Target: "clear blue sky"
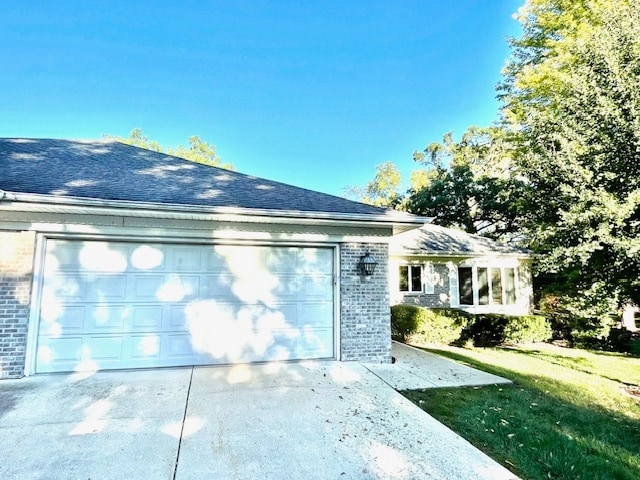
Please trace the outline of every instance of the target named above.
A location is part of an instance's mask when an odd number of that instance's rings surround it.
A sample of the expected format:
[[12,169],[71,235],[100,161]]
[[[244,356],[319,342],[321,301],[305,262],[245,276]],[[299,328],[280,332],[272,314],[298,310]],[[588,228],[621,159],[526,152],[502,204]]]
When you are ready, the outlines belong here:
[[511,16],[525,0],[309,1],[178,1],[4,0],[0,7],[0,137],[98,138],[105,134],[126,136],[136,127],[165,147],[186,144],[189,135],[197,135],[216,146],[218,154],[241,172],[333,194],[342,194],[346,185],[363,185],[373,178],[376,165],[391,160],[399,166],[406,180],[415,166],[411,155],[450,130],[459,136],[469,124],[487,125],[496,118],[495,86],[509,51],[505,37],[519,35],[519,25]]

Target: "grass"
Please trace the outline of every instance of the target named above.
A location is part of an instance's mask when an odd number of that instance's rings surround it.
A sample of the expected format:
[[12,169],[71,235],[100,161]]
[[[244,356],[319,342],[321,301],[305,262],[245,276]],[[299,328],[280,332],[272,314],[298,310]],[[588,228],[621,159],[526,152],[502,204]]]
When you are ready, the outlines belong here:
[[401,392],[408,398],[523,479],[621,479],[640,480],[640,398],[629,394],[640,386],[640,358],[614,354],[556,347],[549,345],[537,345],[533,347],[503,348],[479,348],[431,347],[426,350],[512,380],[514,385],[475,388],[441,389]]

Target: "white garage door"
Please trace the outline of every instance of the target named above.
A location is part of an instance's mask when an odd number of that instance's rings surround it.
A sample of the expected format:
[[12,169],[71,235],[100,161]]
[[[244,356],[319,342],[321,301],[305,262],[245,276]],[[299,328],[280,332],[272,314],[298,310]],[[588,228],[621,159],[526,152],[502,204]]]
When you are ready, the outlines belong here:
[[225,246],[55,240],[47,240],[37,346],[36,372],[51,372],[229,363],[295,359],[330,358],[334,356],[333,250],[329,248],[308,248],[257,246]]

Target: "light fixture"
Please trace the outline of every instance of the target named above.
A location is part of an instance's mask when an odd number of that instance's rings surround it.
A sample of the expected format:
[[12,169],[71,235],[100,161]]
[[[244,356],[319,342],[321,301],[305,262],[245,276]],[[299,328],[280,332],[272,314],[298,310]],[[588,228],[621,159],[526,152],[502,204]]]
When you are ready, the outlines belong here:
[[358,265],[359,270],[362,275],[369,276],[374,274],[377,263],[368,250],[367,250],[365,254],[361,256]]

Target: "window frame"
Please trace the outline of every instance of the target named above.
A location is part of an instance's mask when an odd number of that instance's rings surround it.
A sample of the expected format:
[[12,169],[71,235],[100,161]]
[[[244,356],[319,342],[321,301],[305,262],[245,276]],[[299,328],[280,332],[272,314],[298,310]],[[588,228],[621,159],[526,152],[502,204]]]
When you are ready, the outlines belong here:
[[[423,264],[402,263],[398,265],[397,274],[398,274],[396,286],[398,291],[403,294],[421,294],[425,292],[424,272],[424,268]],[[414,289],[413,274],[414,269],[419,269],[419,281],[420,289]],[[403,276],[406,283],[408,289],[402,290],[403,280]],[[407,269],[405,277],[402,272],[403,267]]]
[[[481,307],[479,308],[498,307],[508,308],[517,304],[519,296],[518,275],[518,267],[510,265],[497,265],[489,263],[470,264],[457,264],[458,296],[457,303],[462,308]],[[471,284],[471,292],[468,291],[468,283],[469,279]],[[461,275],[461,269],[466,273]],[[467,302],[472,299],[472,303]]]

